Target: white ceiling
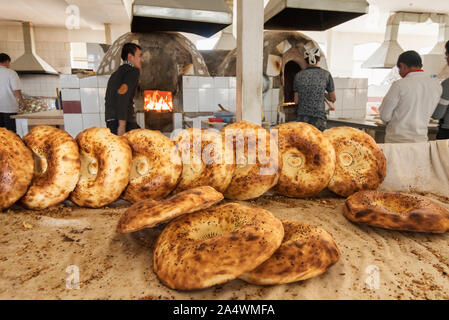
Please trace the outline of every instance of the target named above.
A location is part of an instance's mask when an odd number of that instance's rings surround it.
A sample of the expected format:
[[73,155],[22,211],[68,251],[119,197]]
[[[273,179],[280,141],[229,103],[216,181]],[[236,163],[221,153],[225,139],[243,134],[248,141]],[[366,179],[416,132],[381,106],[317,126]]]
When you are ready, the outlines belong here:
[[104,29],[104,23],[119,24],[130,24],[126,6],[130,2],[126,0],[12,0],[0,0],[0,21],[4,23],[20,21],[30,21],[36,26],[65,26],[67,17],[66,10],[69,5],[74,5],[78,6],[80,13],[80,28]]
[[[104,23],[129,25],[129,11],[133,0],[0,0],[0,24],[19,21],[30,21],[36,26],[64,26],[67,18],[66,10],[69,5],[77,5],[80,10],[80,28],[104,29]],[[384,33],[387,19],[390,13],[394,11],[431,12],[449,14],[449,0],[367,0],[370,4],[370,13],[338,26],[332,29],[338,31],[353,32]],[[410,34],[429,35],[438,33],[438,26],[434,24],[421,24],[417,25],[401,24],[400,34]]]

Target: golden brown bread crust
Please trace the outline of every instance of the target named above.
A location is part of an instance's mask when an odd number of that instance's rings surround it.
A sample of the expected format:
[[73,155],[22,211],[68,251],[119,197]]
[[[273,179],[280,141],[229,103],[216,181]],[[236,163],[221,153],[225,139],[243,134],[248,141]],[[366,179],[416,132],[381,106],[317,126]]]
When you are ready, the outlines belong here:
[[229,186],[235,166],[233,162],[229,160],[232,155],[231,150],[226,150],[224,143],[223,136],[215,130],[190,128],[182,131],[173,138],[182,155],[182,165],[183,165],[181,177],[178,184],[173,192],[176,193],[196,187],[203,186],[210,186],[222,193]]
[[8,208],[21,198],[26,192],[32,180],[34,168],[34,162],[31,150],[25,145],[18,135],[11,131],[0,127],[0,211]]
[[290,197],[309,197],[317,194],[326,188],[334,173],[335,167],[335,152],[333,146],[324,134],[319,130],[310,124],[302,122],[289,122],[275,127],[279,133],[279,151],[282,156],[282,161],[283,165],[280,177],[275,189],[280,194]]
[[180,178],[182,170],[181,158],[179,150],[175,147],[175,143],[158,131],[154,131],[145,129],[137,129],[125,133],[124,136],[128,141],[132,149],[133,155],[133,162],[130,175],[130,181],[122,197],[132,203],[148,199],[159,200],[165,198],[174,189]]
[[[224,196],[229,199],[240,200],[247,200],[256,198],[262,195],[270,189],[277,183],[282,165],[280,155],[277,151],[277,142],[274,136],[262,127],[253,123],[246,121],[240,121],[226,126],[222,131],[227,141],[227,148],[233,150],[236,167],[230,184],[224,193]],[[275,148],[272,151],[270,143],[274,143]],[[259,136],[259,132],[265,134],[265,137]],[[242,149],[243,153],[238,150]]]
[[138,202],[134,204],[126,210],[119,220],[117,227],[117,232],[122,233],[127,233],[137,231],[144,228],[149,228],[168,221],[182,214],[189,213],[207,208],[219,202],[223,199],[223,195],[210,186],[202,186],[181,192],[167,199],[160,201],[156,201],[151,199]]
[[154,270],[161,282],[172,289],[187,290],[202,289],[227,282],[253,269],[269,258],[280,245],[284,234],[282,223],[268,211],[261,209],[253,209],[234,203],[229,203],[193,213],[181,216],[168,224],[157,240],[154,251]]
[[76,140],[79,146],[81,165],[80,178],[75,189],[71,194],[70,198],[76,205],[94,208],[102,207],[117,200],[128,184],[132,161],[132,151],[125,138],[112,134],[108,128],[92,127],[78,134]]
[[360,191],[347,198],[345,202],[345,207],[344,214],[346,218],[353,222],[387,229],[420,232],[443,233],[449,230],[449,211],[436,203],[422,196],[388,192],[366,191]]
[[80,172],[80,157],[77,143],[66,131],[50,126],[38,126],[31,129],[28,134],[24,137],[24,141],[28,147],[32,150],[35,160],[35,171],[32,183],[24,197],[21,200],[21,204],[30,209],[39,210],[56,205],[65,200],[75,188],[79,178]]
[[386,160],[382,150],[371,136],[360,130],[353,128],[341,126],[343,127],[335,127],[323,132],[329,139],[334,147],[337,161],[334,175],[329,183],[328,188],[336,194],[346,197],[360,190],[375,190],[383,181],[386,175]]
[[333,238],[328,232],[321,228],[294,221],[283,221],[284,233],[284,238],[281,245],[274,253],[271,257],[255,269],[239,277],[241,279],[252,284],[267,285],[284,284],[308,279],[322,274],[339,260],[340,252]]

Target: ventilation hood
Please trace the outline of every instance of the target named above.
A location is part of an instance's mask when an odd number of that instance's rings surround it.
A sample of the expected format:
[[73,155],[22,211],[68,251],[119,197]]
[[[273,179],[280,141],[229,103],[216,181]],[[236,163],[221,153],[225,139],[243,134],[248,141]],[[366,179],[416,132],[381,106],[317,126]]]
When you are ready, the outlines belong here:
[[23,22],[22,25],[23,31],[24,45],[25,53],[20,57],[10,64],[12,69],[21,74],[27,73],[38,74],[58,74],[58,72],[51,66],[36,54],[35,47],[34,32],[33,27],[31,22]]
[[191,0],[187,1],[171,0],[135,0],[132,11],[133,14],[131,26],[131,31],[141,33],[159,31],[172,31],[185,32],[197,34],[205,37],[209,37],[221,30],[232,24],[232,13],[230,9],[223,0]]
[[333,0],[270,0],[265,8],[265,29],[274,30],[293,30],[316,31],[323,31],[358,17],[364,14],[368,13],[368,2],[364,0],[341,0],[337,1]]
[[449,37],[449,16],[444,14],[424,13],[396,12],[390,16],[387,22],[387,26],[384,41],[380,47],[362,64],[361,68],[392,68],[396,65],[399,55],[404,51],[399,44],[397,40],[399,27],[401,22],[414,23],[424,23],[430,20],[435,23],[439,23],[439,40],[430,53],[422,56],[423,60],[424,70],[428,73],[439,77],[441,72],[445,68],[444,53],[445,52],[444,45]]

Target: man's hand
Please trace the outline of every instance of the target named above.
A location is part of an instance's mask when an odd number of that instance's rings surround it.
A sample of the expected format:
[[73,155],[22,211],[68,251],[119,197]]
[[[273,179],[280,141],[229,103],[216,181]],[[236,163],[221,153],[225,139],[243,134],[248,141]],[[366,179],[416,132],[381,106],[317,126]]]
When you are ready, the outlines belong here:
[[117,135],[120,136],[124,134],[126,130],[126,121],[120,120],[119,119],[119,123],[117,131]]

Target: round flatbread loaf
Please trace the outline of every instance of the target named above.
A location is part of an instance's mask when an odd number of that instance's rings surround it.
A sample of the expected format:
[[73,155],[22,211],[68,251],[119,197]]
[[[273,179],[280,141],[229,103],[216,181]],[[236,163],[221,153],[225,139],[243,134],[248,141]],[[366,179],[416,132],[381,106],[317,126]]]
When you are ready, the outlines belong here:
[[211,186],[219,192],[224,192],[230,183],[235,166],[232,160],[232,150],[226,150],[225,147],[223,137],[218,131],[211,129],[203,129],[190,128],[183,130],[174,137],[174,140],[181,153],[183,167],[180,180],[174,191],[176,193],[196,187],[201,186]]
[[138,202],[134,204],[124,212],[118,223],[117,232],[122,233],[127,233],[137,231],[144,228],[149,228],[168,221],[180,215],[197,211],[207,208],[223,200],[223,195],[210,186],[203,186],[183,191],[162,201],[156,201],[151,199]]
[[334,175],[328,185],[329,190],[341,196],[347,197],[355,192],[362,190],[375,190],[383,181],[386,175],[386,160],[382,150],[371,136],[364,132],[354,128],[342,126],[343,127],[334,127],[323,132],[329,139],[334,147],[337,161]]
[[274,127],[278,130],[279,140],[279,151],[282,157],[282,169],[278,183],[275,188],[276,191],[284,196],[300,198],[314,196],[326,188],[334,173],[335,167],[335,152],[333,147],[329,140],[322,132],[312,125],[302,122],[290,122]]
[[284,234],[282,222],[273,216],[268,210],[250,208],[234,203],[229,203],[204,210],[181,216],[167,225],[157,240],[154,251],[154,270],[161,282],[172,289],[187,290],[202,289],[227,282],[255,268],[270,257],[280,245]]
[[130,180],[122,198],[131,202],[136,202],[148,199],[160,200],[170,194],[178,182],[182,171],[181,156],[179,150],[175,147],[175,143],[158,131],[154,131],[146,129],[137,129],[128,132],[123,135],[128,141],[132,149],[133,155],[133,161],[130,176]]
[[23,142],[18,135],[11,131],[0,127],[0,211],[10,207],[24,195],[33,178],[34,162],[32,152]]
[[294,221],[283,221],[284,233],[284,238],[281,245],[274,253],[271,257],[255,269],[239,277],[241,279],[252,284],[265,285],[270,285],[290,283],[308,279],[320,275],[337,262],[340,256],[340,252],[333,238],[328,232],[321,228]]
[[277,183],[282,165],[278,151],[276,137],[262,127],[253,123],[246,121],[240,121],[226,126],[222,131],[225,137],[226,145],[227,149],[233,149],[235,156],[236,167],[230,184],[224,193],[224,196],[229,199],[240,200],[254,199],[262,195],[270,189]]
[[21,204],[30,209],[39,210],[56,205],[67,199],[76,186],[80,175],[80,158],[78,146],[76,142],[66,131],[50,126],[38,126],[31,129],[28,134],[24,137],[24,141],[28,147],[32,150],[35,162],[34,177],[32,183],[24,197],[21,200]]
[[81,164],[80,178],[75,189],[71,194],[70,198],[76,205],[94,208],[101,207],[111,203],[118,199],[128,183],[132,162],[132,151],[125,138],[112,134],[108,128],[93,127],[80,132],[76,138],[79,147]]
[[436,203],[426,198],[421,196],[390,192],[365,191],[361,191],[352,195],[346,199],[344,214],[346,218],[353,222],[388,229],[418,232],[443,233],[449,230],[449,211]]

